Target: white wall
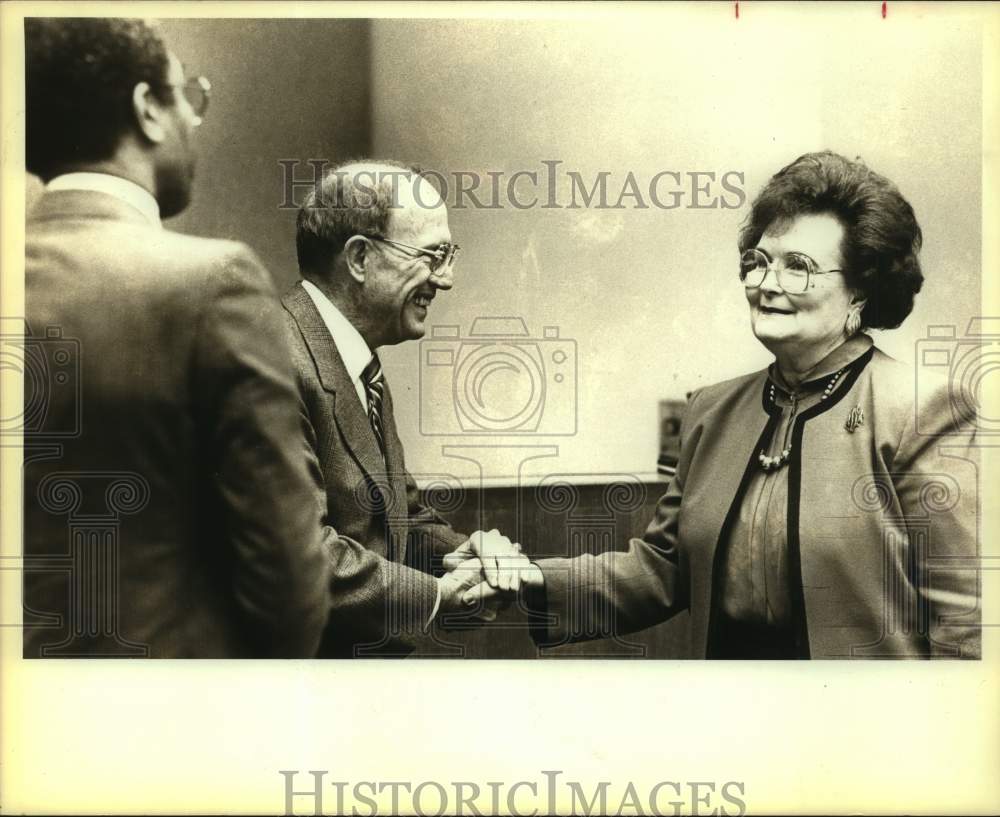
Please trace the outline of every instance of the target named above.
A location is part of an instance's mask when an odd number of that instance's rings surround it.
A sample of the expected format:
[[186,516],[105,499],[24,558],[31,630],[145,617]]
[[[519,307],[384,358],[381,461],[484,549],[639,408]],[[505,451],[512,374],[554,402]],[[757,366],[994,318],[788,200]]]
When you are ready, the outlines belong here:
[[[977,32],[952,15],[879,17],[867,4],[809,11],[745,5],[738,23],[724,4],[697,9],[647,9],[643,17],[586,21],[375,21],[372,28],[372,136],[375,154],[418,162],[443,172],[539,170],[551,158],[589,178],[606,169],[616,194],[629,171],[646,182],[659,170],[742,172],[751,198],[777,169],[804,152],[827,147],[863,160],[895,181],[914,206],[925,233],[925,288],[908,323],[877,340],[888,352],[909,359],[929,323],[965,322],[980,309],[981,48]],[[657,401],[762,366],[770,359],[750,333],[745,301],[736,277],[736,232],[750,201],[738,209],[550,209],[452,210],[451,229],[464,251],[455,289],[433,303],[430,323],[469,326],[477,315],[519,315],[535,336],[548,324],[579,344],[578,425],[576,436],[521,439],[521,443],[559,445],[559,457],[537,461],[530,470],[545,472],[651,472],[657,451]],[[416,472],[468,471],[440,454],[442,443],[519,442],[510,438],[429,437],[420,433],[417,343],[384,351],[410,467]],[[451,395],[438,393],[424,420],[439,428],[451,417]],[[486,464],[487,475],[511,474],[517,458],[501,451]]]

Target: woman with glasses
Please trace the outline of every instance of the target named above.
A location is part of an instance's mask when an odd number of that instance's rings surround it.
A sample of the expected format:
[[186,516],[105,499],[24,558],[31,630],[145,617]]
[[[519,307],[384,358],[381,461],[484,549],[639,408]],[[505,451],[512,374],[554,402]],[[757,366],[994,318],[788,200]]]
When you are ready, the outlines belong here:
[[537,642],[548,645],[638,630],[690,609],[694,654],[714,658],[846,658],[973,657],[979,654],[975,468],[971,412],[964,415],[947,381],[930,380],[880,351],[865,330],[896,328],[909,315],[923,279],[918,258],[922,235],[912,208],[890,181],[861,164],[825,151],[803,156],[777,173],[757,197],[739,239],[739,281],[745,291],[753,335],[775,356],[765,370],[695,391],[686,410],[678,469],[643,538],[632,539],[628,552],[539,561],[523,573],[529,607],[539,613],[533,630]]

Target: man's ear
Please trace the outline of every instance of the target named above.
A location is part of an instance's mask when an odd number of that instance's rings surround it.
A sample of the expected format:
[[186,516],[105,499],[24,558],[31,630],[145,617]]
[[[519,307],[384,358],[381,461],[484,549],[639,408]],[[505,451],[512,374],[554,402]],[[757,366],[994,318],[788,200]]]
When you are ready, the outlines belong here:
[[349,274],[358,283],[363,284],[367,277],[371,246],[369,241],[362,236],[355,235],[346,242],[343,251],[344,260]]
[[133,90],[132,99],[133,114],[137,125],[142,133],[151,142],[158,145],[166,138],[166,130],[163,123],[163,109],[152,93],[151,86],[146,81],[137,84]]

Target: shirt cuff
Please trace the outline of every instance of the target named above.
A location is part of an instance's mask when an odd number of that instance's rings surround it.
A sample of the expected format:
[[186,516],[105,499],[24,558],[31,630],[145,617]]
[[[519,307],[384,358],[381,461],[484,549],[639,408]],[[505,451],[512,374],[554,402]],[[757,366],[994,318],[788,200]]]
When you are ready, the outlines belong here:
[[437,614],[441,603],[441,591],[439,582],[435,579],[436,591],[436,597],[434,605],[425,626],[425,632],[429,629]]

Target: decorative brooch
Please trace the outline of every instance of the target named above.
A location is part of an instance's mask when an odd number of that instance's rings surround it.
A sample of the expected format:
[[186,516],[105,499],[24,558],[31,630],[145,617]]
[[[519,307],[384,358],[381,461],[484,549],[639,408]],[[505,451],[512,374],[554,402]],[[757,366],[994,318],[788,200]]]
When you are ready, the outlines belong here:
[[845,423],[846,430],[850,433],[854,433],[856,429],[864,423],[864,412],[860,405],[852,408]]

